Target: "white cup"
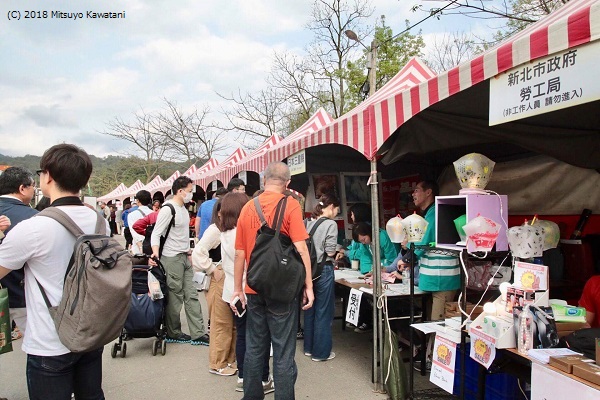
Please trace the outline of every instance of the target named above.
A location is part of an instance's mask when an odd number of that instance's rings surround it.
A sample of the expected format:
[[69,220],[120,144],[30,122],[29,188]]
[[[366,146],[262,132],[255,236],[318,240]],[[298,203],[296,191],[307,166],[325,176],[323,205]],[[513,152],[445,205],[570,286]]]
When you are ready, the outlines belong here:
[[359,260],[351,260],[351,269],[354,270],[358,270],[359,268]]

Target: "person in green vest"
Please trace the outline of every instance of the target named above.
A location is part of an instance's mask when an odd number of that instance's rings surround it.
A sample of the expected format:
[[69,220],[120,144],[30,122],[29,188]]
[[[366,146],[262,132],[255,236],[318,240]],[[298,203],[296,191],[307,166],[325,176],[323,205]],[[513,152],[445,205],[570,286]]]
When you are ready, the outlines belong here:
[[[458,257],[437,254],[432,251],[418,249],[415,253],[419,267],[419,288],[424,291],[431,292],[432,298],[427,316],[430,322],[445,319],[445,304],[454,300],[457,291],[460,287],[460,269]],[[430,181],[421,181],[414,189],[412,196],[415,205],[421,212],[428,224],[422,240],[413,244],[417,245],[429,245],[435,242],[435,198],[439,193],[439,188],[436,182]],[[426,368],[430,368],[430,360]],[[429,347],[433,346],[433,339]],[[421,365],[416,365],[419,370]]]

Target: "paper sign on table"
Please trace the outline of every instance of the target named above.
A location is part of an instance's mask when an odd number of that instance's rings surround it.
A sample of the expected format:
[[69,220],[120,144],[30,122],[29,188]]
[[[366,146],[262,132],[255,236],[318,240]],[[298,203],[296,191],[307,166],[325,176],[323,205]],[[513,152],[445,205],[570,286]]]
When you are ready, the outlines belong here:
[[430,376],[430,381],[450,393],[453,393],[456,353],[456,344],[451,341],[444,338],[439,335],[436,335],[432,357],[432,364]]
[[470,357],[488,369],[496,357],[495,339],[492,337],[478,330],[471,330],[471,340]]
[[347,308],[345,321],[357,326],[358,324],[358,320],[361,300],[362,298],[362,292],[353,288],[352,288],[349,295],[348,304]]

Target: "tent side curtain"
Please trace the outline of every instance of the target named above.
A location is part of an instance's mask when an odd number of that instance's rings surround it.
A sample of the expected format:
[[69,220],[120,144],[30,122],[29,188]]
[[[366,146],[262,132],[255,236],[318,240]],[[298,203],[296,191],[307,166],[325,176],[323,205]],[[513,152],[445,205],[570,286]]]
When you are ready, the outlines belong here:
[[524,29],[493,48],[478,56],[401,93],[397,93],[373,105],[373,127],[375,131],[373,137],[376,141],[373,149],[374,153],[382,148],[383,143],[403,124],[412,117],[430,106],[510,69],[538,58],[550,55],[598,39],[600,35],[600,0],[579,0],[569,2],[556,11]]

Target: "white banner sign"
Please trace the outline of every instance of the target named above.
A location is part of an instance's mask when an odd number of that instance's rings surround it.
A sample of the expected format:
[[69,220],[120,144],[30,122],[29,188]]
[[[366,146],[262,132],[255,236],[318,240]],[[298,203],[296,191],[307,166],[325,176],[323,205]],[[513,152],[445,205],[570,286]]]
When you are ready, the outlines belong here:
[[238,174],[238,178],[242,180],[246,186],[247,184],[247,171],[240,171]]
[[306,172],[306,161],[305,150],[302,150],[292,155],[287,158],[287,163],[290,170],[291,175],[294,175]]
[[529,63],[516,67],[490,79],[489,120],[490,126],[566,108],[600,99],[600,79],[597,79],[596,72],[600,42],[596,41],[592,43],[573,48],[550,56],[534,60]]
[[358,325],[358,321],[360,305],[362,296],[362,292],[353,288],[352,288],[349,295],[348,303],[346,312],[346,316],[345,320],[351,323],[356,326]]
[[213,191],[216,191],[218,188],[218,183],[217,181],[213,181],[211,184],[211,189],[209,190]]
[[456,355],[456,344],[451,341],[444,338],[439,335],[436,335],[432,357],[432,364],[430,376],[430,381],[450,393],[453,393]]

